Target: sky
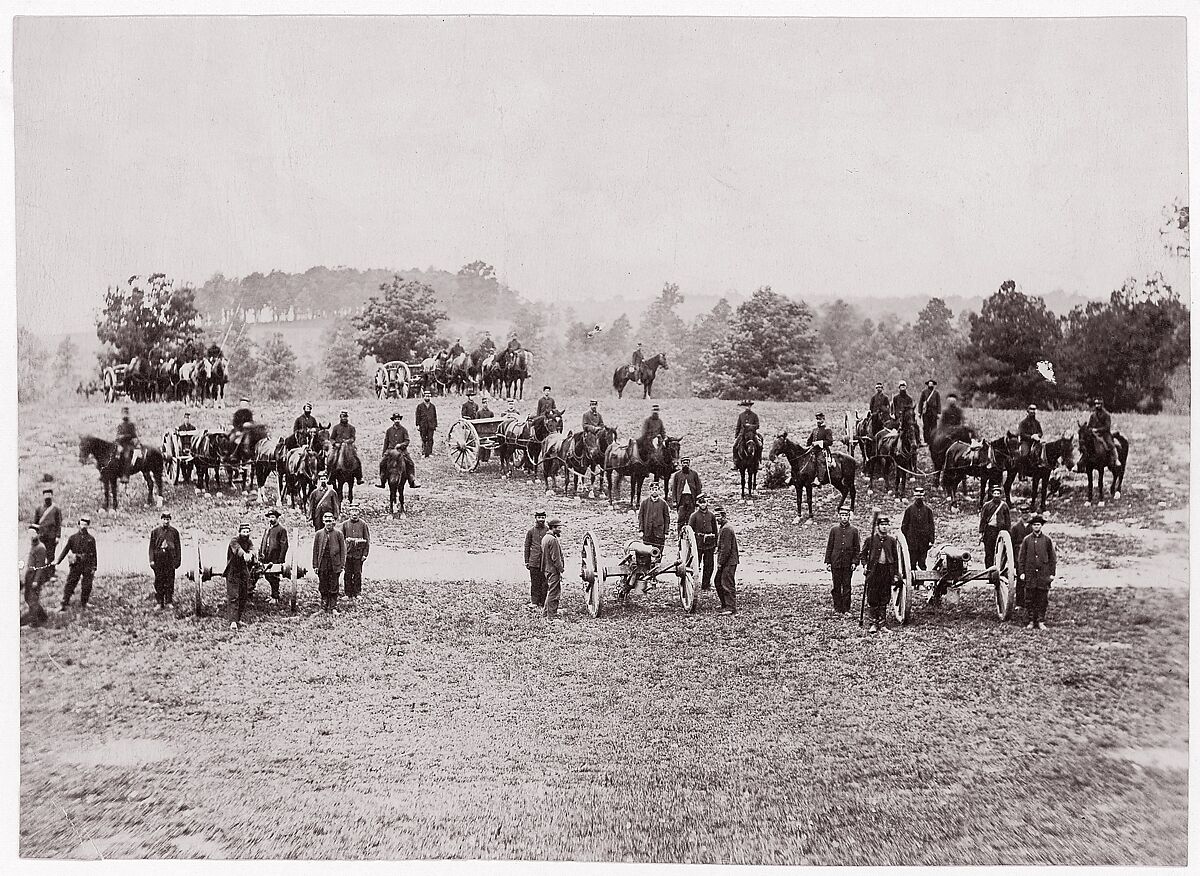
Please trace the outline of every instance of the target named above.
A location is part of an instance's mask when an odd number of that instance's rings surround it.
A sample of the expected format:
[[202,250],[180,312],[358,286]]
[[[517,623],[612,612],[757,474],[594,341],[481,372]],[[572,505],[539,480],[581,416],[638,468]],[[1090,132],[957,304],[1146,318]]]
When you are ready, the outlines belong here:
[[670,279],[686,294],[749,293],[762,284],[796,296],[987,295],[1010,277],[1033,295],[1058,289],[1102,297],[1128,277],[1175,270],[1158,242],[1163,206],[1188,194],[1185,20],[1178,18],[1033,19],[542,18],[538,17],[18,18],[14,24],[17,322],[44,334],[88,329],[107,286],[156,271],[198,285],[211,276],[328,266],[455,269],[480,258],[532,300],[652,296]]

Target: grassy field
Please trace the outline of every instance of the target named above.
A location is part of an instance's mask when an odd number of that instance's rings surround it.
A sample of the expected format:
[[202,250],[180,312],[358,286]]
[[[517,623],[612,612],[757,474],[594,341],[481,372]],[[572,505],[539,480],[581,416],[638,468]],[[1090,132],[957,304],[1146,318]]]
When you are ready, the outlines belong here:
[[[585,617],[577,579],[567,589],[567,623],[552,627],[523,608],[528,586],[503,579],[460,580],[453,567],[421,580],[368,561],[363,600],[337,618],[316,615],[311,583],[294,618],[259,603],[246,629],[231,634],[217,618],[183,619],[149,610],[149,577],[101,575],[88,616],[73,611],[21,636],[21,852],[28,856],[507,858],[793,864],[1183,864],[1187,842],[1188,599],[1162,575],[1187,576],[1188,424],[1184,418],[1117,417],[1133,444],[1125,495],[1103,508],[1084,508],[1076,483],[1050,507],[1066,584],[1051,594],[1050,630],[1040,635],[996,620],[984,589],[967,587],[957,606],[923,611],[904,629],[873,637],[831,612],[824,574],[742,576],[737,617],[717,617],[711,592],[697,615],[685,616],[664,588],[595,620]],[[435,460],[417,460],[422,488],[404,520],[387,520],[378,489],[360,492],[377,541],[397,547],[518,551],[531,507],[539,502],[567,519],[568,577],[574,573],[578,536],[591,528],[610,557],[634,527],[628,512],[599,500],[546,497],[532,481],[500,479],[493,465],[466,477],[451,470],[441,448]],[[793,526],[794,493],[778,490],[743,505],[727,460],[735,404],[666,399],[663,416],[713,493],[728,505],[746,558],[812,558],[822,547],[835,499],[818,492],[818,526]],[[19,420],[21,509],[30,508],[43,472],[54,475],[69,517],[97,507],[96,470],[77,464],[78,431],[112,435],[117,409],[93,404],[73,411],[69,427],[49,408],[22,407]],[[228,539],[236,515],[259,508],[241,496],[202,497],[178,488],[166,497],[182,530]],[[158,517],[133,486],[120,513],[95,517],[98,540],[143,537]],[[393,403],[351,401],[370,476]],[[756,404],[767,433],[808,426],[816,405]],[[972,544],[976,518],[933,500],[941,540]],[[648,407],[639,400],[609,400],[601,408],[626,436]],[[139,405],[134,412],[143,436],[160,435],[180,409]],[[1017,412],[972,411],[985,433],[1017,423]],[[291,423],[296,405],[255,409],[269,425]],[[872,504],[903,506],[861,490],[859,523]],[[1074,414],[1045,415],[1048,432],[1072,427]],[[194,417],[204,426],[228,422],[228,410]],[[456,401],[439,404],[443,437]],[[583,400],[559,397],[574,422]],[[342,405],[318,402],[322,420]],[[410,429],[414,402],[399,403]]]

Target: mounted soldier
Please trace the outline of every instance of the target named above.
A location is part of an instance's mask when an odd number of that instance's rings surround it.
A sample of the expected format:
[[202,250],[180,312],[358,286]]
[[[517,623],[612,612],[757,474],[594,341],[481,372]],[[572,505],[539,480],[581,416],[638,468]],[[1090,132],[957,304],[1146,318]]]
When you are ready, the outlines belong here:
[[887,419],[890,413],[890,402],[883,390],[883,383],[878,381],[875,385],[875,393],[871,398],[869,402],[869,414],[877,416],[880,423]]
[[551,393],[552,387],[546,384],[543,388],[543,396],[538,399],[536,412],[536,416],[541,417],[548,417],[552,416],[558,411],[557,404]]
[[738,417],[735,428],[734,442],[737,443],[747,426],[754,428],[758,443],[762,443],[761,435],[757,434],[760,427],[759,416],[751,410],[754,403],[752,400],[747,399],[739,402],[739,407],[744,407],[745,409]]
[[1095,398],[1093,402],[1093,410],[1086,426],[1099,440],[1104,446],[1107,459],[1115,463],[1117,458],[1115,452],[1111,431],[1112,425],[1110,413],[1105,409],[1103,399]]
[[1042,444],[1043,429],[1037,418],[1037,406],[1031,403],[1027,408],[1026,417],[1020,422],[1017,433],[1020,439],[1019,456],[1025,458],[1040,451]]
[[[131,465],[135,447],[141,447],[135,424],[130,420],[130,409],[126,406],[121,409],[122,419],[116,429],[116,442],[121,449],[121,455],[123,471],[127,471]],[[123,474],[122,479],[128,480]]]
[[480,342],[480,349],[490,355],[496,353],[496,343],[492,340],[490,331],[485,331],[484,339]]
[[654,403],[651,408],[651,414],[642,422],[641,432],[636,444],[639,455],[643,461],[649,460],[653,449],[662,446],[667,439],[667,433],[665,424],[659,416],[660,404]]
[[455,344],[449,349],[449,354],[452,359],[456,358],[465,352],[461,342],[461,338],[456,338]]
[[[334,425],[330,433],[331,451],[328,455],[328,471],[331,478],[333,474],[335,462],[339,455],[338,451],[341,445],[347,441],[356,442],[356,428],[348,421],[348,410],[341,410],[339,416],[339,422]],[[354,476],[358,485],[363,484],[361,458],[357,464]]]
[[645,359],[642,347],[642,342],[637,342],[637,346],[631,355],[631,367],[633,371],[633,377],[640,382],[641,376],[641,369]]
[[403,415],[395,411],[391,416],[392,424],[385,434],[379,470],[379,488],[387,487],[386,463],[388,453],[394,450],[398,451],[407,463],[408,479],[408,485],[415,489],[420,487],[414,480],[415,465],[409,453],[410,436],[406,428],[401,422]]
[[231,420],[231,428],[229,434],[232,451],[235,459],[240,459],[243,439],[247,431],[257,431],[261,437],[265,437],[265,429],[255,423],[253,413],[249,406],[250,402],[249,397],[242,397],[239,401],[239,407],[235,411]]
[[942,430],[960,427],[964,425],[965,417],[963,410],[959,407],[957,396],[952,393],[947,396],[947,406],[943,412],[941,418],[940,426]]
[[584,412],[581,423],[582,429],[586,432],[598,432],[604,429],[605,426],[602,415],[598,412],[598,400],[593,398],[589,403],[589,410]]
[[318,422],[312,414],[312,403],[306,403],[303,407],[303,413],[294,421],[293,434],[296,446],[306,445],[311,437],[319,428]]
[[818,482],[825,485],[830,484],[829,471],[829,466],[831,462],[831,449],[834,438],[832,430],[825,424],[825,417],[823,413],[817,413],[815,420],[815,425],[808,435],[806,446],[814,446],[819,448],[816,452],[816,461]]
[[506,346],[506,350],[510,355],[514,354],[522,349],[522,346],[518,339],[516,332],[512,332],[509,340]]
[[941,399],[936,387],[938,382],[932,378],[925,382],[925,388],[920,395],[917,408],[920,415],[922,430],[922,440],[927,444],[936,430],[941,410]]
[[901,380],[898,385],[898,391],[891,401],[891,412],[893,417],[898,421],[903,421],[903,412],[906,410],[911,411],[915,411],[915,402],[907,392],[907,381]]

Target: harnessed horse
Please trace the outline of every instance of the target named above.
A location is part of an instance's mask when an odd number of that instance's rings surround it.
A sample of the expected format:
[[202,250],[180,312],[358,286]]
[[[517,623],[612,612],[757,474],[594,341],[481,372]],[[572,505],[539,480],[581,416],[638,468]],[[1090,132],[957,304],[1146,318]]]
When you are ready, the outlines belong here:
[[119,478],[139,472],[143,474],[148,489],[147,504],[155,504],[155,486],[158,491],[158,506],[162,505],[165,460],[161,451],[148,447],[141,447],[135,454],[130,464],[126,467],[118,444],[90,435],[80,437],[79,450],[79,463],[85,465],[89,457],[94,458],[104,492],[104,508],[108,511],[110,496],[113,510],[118,508],[117,485]]
[[763,443],[757,427],[754,423],[747,423],[735,440],[732,451],[734,464],[740,474],[742,498],[752,498],[757,485],[757,474],[761,461],[763,450]]
[[[795,488],[797,515],[792,523],[799,523],[803,514],[802,491],[807,496],[808,519],[813,520],[812,497],[814,484],[818,475],[817,453],[825,451],[818,446],[804,447],[790,440],[785,430],[774,440],[769,456],[772,461],[781,454],[788,459],[792,472],[792,483]],[[856,481],[857,461],[849,454],[835,451],[830,454],[834,458],[829,468],[829,482],[841,495],[838,510],[842,508],[849,497],[850,509],[854,510],[856,498]]]

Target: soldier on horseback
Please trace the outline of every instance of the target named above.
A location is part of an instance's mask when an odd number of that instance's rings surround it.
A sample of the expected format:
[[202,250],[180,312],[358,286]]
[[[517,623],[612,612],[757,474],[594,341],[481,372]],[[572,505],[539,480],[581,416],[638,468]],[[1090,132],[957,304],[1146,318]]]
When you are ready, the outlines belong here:
[[461,342],[461,338],[456,338],[455,344],[450,348],[449,353],[451,358],[455,358],[465,352]]
[[598,399],[591,399],[589,405],[589,410],[582,415],[582,427],[585,432],[598,432],[605,428],[605,426],[602,415],[598,411]]
[[643,461],[649,460],[654,447],[661,447],[667,438],[665,424],[659,416],[660,407],[658,403],[653,403],[650,414],[643,422],[640,435],[636,443],[638,453]]
[[882,423],[888,417],[890,410],[890,402],[883,390],[883,383],[878,381],[875,385],[875,393],[871,398],[869,402],[869,415],[873,415],[877,417],[877,421]]
[[[328,474],[332,478],[336,461],[339,454],[338,452],[343,442],[356,440],[356,428],[348,422],[348,410],[341,410],[338,423],[334,425],[330,433],[330,442],[332,446],[332,451],[328,456]],[[354,474],[357,484],[363,484],[361,459],[358,459]]]
[[735,432],[734,443],[736,444],[741,437],[743,432],[747,427],[751,427],[755,432],[756,438],[761,446],[762,440],[758,432],[760,425],[758,415],[751,410],[753,404],[752,400],[747,399],[739,402],[739,406],[746,408],[738,417],[735,428]]
[[1031,403],[1027,408],[1027,415],[1020,423],[1018,427],[1018,435],[1020,440],[1019,457],[1024,459],[1040,451],[1042,444],[1043,429],[1037,418],[1037,406]]
[[637,346],[631,355],[631,361],[632,379],[639,382],[641,381],[641,369],[644,362],[644,354],[642,348],[642,342],[637,342]]
[[[265,428],[255,422],[253,413],[249,406],[250,401],[248,397],[242,397],[239,401],[239,407],[234,413],[231,420],[232,426],[229,435],[235,460],[249,462],[253,454],[253,444],[267,436]],[[243,441],[248,432],[251,436],[249,452],[244,459],[241,452]]]
[[906,381],[901,380],[898,385],[898,391],[891,401],[891,408],[892,416],[898,421],[903,421],[903,412],[906,410],[911,411],[915,411],[915,401],[908,395]]
[[521,350],[522,346],[517,337],[517,332],[512,332],[506,348],[507,353],[511,356]]
[[485,335],[480,344],[480,350],[485,352],[488,354],[494,354],[496,351],[496,346],[494,341],[492,340],[490,331],[485,331]]
[[[135,448],[140,447],[140,443],[135,425],[131,420],[129,408],[126,406],[121,409],[122,419],[116,430],[116,442],[121,450],[122,471],[127,472],[131,464]],[[127,480],[127,476],[122,473],[122,480]]]
[[829,467],[832,462],[831,448],[834,440],[833,431],[825,424],[825,417],[823,413],[817,413],[814,427],[810,432],[805,445],[819,448],[816,452],[816,461],[818,482],[824,485],[830,484]]
[[1104,449],[1104,455],[1106,459],[1115,463],[1116,455],[1111,432],[1111,415],[1105,408],[1102,398],[1095,398],[1093,402],[1093,411],[1088,420],[1087,427],[1099,441]]
[[959,407],[957,396],[952,393],[947,396],[947,406],[942,414],[940,425],[942,430],[960,427],[964,425],[964,411]]
[[294,421],[293,434],[296,446],[306,445],[311,435],[315,433],[319,428],[318,422],[312,414],[312,403],[306,403],[303,407],[303,413]]
[[379,488],[386,488],[386,472],[387,454],[393,450],[398,451],[407,464],[408,478],[408,485],[416,490],[420,486],[414,481],[415,464],[410,455],[408,449],[410,442],[410,437],[408,432],[401,422],[403,415],[395,411],[391,416],[392,424],[385,434],[381,459],[379,469]]
[[558,411],[556,401],[551,395],[551,386],[545,385],[543,388],[543,397],[538,400],[536,412],[536,416],[541,417],[546,417],[554,415]]

